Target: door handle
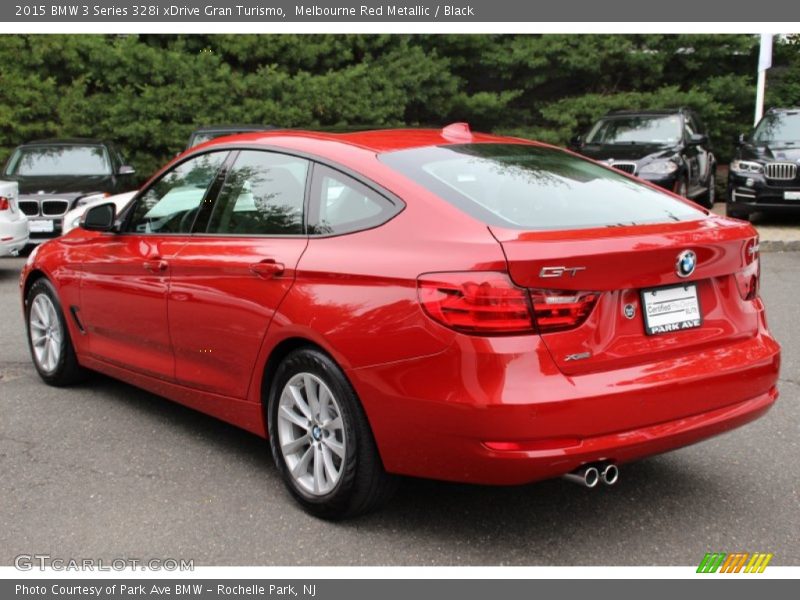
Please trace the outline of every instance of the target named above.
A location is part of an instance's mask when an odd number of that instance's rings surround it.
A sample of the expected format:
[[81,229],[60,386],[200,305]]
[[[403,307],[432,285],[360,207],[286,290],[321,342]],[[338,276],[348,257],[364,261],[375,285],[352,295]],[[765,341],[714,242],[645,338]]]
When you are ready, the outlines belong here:
[[144,269],[154,273],[159,272],[165,271],[168,267],[168,262],[162,259],[158,258],[153,258],[155,259],[145,260],[142,265]]
[[267,279],[280,275],[285,271],[285,267],[283,263],[276,262],[274,259],[266,259],[260,262],[251,264],[249,268],[253,274],[262,278]]

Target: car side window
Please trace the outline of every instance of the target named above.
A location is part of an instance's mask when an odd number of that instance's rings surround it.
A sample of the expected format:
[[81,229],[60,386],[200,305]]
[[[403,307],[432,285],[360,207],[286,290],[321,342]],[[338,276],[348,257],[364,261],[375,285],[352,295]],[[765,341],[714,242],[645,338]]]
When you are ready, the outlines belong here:
[[310,233],[324,235],[348,233],[377,226],[389,220],[403,208],[397,205],[360,182],[338,171],[322,165],[315,166],[310,209],[312,220],[310,224]]
[[189,233],[200,206],[209,188],[214,181],[228,154],[227,151],[202,154],[181,163],[165,174],[153,184],[138,198],[127,228],[128,232],[144,234],[164,234]]
[[207,228],[207,233],[250,235],[294,235],[303,233],[303,222],[305,191],[309,162],[304,159],[274,152],[251,150],[243,150],[239,154],[226,176]]

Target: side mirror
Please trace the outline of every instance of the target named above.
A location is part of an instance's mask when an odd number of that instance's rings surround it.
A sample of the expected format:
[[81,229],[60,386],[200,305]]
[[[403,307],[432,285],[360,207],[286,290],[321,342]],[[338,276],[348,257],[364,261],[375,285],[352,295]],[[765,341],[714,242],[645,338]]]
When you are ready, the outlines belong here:
[[80,228],[91,231],[113,231],[115,226],[116,206],[113,202],[93,206],[86,211],[81,218],[80,223]]
[[135,170],[132,166],[128,165],[121,165],[118,171],[118,175],[123,176],[131,175],[135,174]]
[[571,137],[568,143],[569,147],[575,149],[580,149],[583,145],[583,135],[576,135]]
[[746,139],[746,137],[744,133],[738,133],[733,136],[733,143],[735,146],[739,146],[744,144]]
[[689,143],[691,145],[698,146],[703,145],[708,143],[708,136],[704,134],[699,134],[695,133],[690,136]]

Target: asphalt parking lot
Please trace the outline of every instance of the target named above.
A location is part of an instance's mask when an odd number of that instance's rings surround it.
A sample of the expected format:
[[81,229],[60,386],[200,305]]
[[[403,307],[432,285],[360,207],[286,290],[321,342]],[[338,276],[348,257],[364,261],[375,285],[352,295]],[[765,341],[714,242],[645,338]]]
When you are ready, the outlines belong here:
[[613,488],[587,490],[560,480],[513,488],[488,488],[407,479],[395,499],[383,511],[355,521],[333,524],[307,517],[286,495],[262,439],[99,374],[79,387],[64,390],[47,387],[38,378],[29,360],[17,291],[17,273],[24,259],[0,259],[0,471],[4,483],[0,511],[0,564],[10,565],[17,554],[44,554],[64,558],[192,558],[197,565],[695,565],[706,551],[774,552],[773,565],[800,565],[800,320],[796,314],[800,292],[800,252],[764,253],[762,283],[770,325],[784,346],[780,401],[763,419],[722,437],[622,468],[620,483]]

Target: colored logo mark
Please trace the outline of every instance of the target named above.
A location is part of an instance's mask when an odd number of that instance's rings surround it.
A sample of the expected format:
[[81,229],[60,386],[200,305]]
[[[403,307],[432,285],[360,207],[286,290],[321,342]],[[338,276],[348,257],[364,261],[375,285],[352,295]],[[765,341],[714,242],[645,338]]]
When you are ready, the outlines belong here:
[[697,569],[696,573],[763,573],[769,563],[773,557],[773,553],[732,553],[728,554],[724,553],[706,553]]

